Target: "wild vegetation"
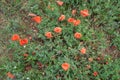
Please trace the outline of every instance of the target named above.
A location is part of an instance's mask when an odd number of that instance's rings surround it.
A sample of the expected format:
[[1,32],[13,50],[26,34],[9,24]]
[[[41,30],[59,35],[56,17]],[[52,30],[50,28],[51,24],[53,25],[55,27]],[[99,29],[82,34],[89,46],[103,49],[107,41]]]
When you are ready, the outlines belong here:
[[1,0],[0,3],[0,61],[0,80],[120,80],[120,22],[120,0]]

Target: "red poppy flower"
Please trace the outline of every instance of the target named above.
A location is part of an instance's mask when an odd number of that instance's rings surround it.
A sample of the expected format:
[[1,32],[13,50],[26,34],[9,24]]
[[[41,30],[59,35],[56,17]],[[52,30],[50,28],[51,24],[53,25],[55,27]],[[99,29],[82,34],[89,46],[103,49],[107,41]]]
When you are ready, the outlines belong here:
[[77,26],[82,22],[80,20],[74,20],[73,24],[75,25],[73,26]]
[[70,64],[68,63],[64,63],[60,66],[66,71],[70,68]]
[[85,54],[86,52],[86,48],[83,48],[80,50],[81,54]]
[[89,15],[88,10],[86,9],[82,10],[81,9],[80,14],[84,17],[90,16]]
[[62,29],[63,28],[57,27],[55,27],[54,30],[54,32],[59,33],[61,33]]
[[82,36],[82,34],[77,32],[74,34],[74,36],[76,39],[80,39]]
[[70,23],[72,23],[76,20],[73,18],[68,18],[68,20],[66,20]]
[[16,77],[10,72],[9,73],[8,71],[7,76],[12,79]]
[[65,15],[61,15],[58,20],[61,21],[63,21],[65,19]]
[[47,38],[52,38],[53,37],[51,32],[46,32],[45,35]]
[[59,6],[62,6],[63,4],[63,2],[61,1],[56,1]]
[[18,34],[14,34],[11,39],[12,41],[16,41],[20,39],[19,35]]
[[32,20],[36,22],[37,23],[41,23],[42,18],[39,16],[36,16],[32,17]]
[[99,75],[97,74],[99,73],[95,71],[93,74],[95,76]]
[[26,38],[24,39],[20,39],[19,43],[20,43],[21,46],[28,44],[28,39]]

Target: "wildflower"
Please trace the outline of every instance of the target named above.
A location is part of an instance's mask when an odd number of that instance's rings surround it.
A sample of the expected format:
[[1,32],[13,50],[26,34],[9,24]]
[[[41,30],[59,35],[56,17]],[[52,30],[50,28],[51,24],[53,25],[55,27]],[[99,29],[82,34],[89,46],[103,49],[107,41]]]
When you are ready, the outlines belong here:
[[26,53],[23,54],[24,57],[28,57],[28,54]]
[[73,23],[75,19],[73,18],[68,18],[68,20],[67,20],[69,23]]
[[108,62],[105,63],[108,64]]
[[63,4],[63,2],[61,1],[56,1],[59,6],[62,6]]
[[63,21],[65,19],[65,15],[61,15],[58,20],[61,21]]
[[79,51],[83,54],[87,53],[86,52],[86,48],[83,48]]
[[57,27],[55,27],[54,30],[54,32],[59,33],[61,33],[62,29],[63,28]]
[[75,8],[73,11],[72,9],[72,15],[75,15],[77,11],[76,10]]
[[77,32],[74,34],[74,36],[76,39],[80,39],[82,36],[82,34]]
[[14,66],[14,70],[15,69],[18,67]]
[[97,74],[99,73],[95,71],[93,74],[95,76],[99,75]]
[[73,26],[77,26],[82,22],[80,20],[74,20],[73,24],[75,25]]
[[82,10],[81,9],[80,14],[84,17],[90,16],[89,15],[88,10],[86,9]]
[[51,32],[46,32],[45,35],[47,38],[52,38],[53,37]]
[[89,69],[92,67],[90,65],[86,65],[86,68]]
[[10,72],[9,73],[8,71],[7,76],[12,79],[16,77]]
[[25,48],[26,48],[26,45],[22,46]]
[[14,34],[11,39],[12,41],[16,41],[20,39],[19,35],[18,34]]
[[24,39],[20,39],[19,43],[20,43],[21,46],[23,46],[27,44],[28,44],[28,39],[26,38]]
[[70,64],[68,63],[64,63],[60,66],[66,71],[70,68]]
[[35,16],[31,19],[37,23],[41,23],[42,18],[39,16]]
[[30,80],[30,78],[28,77],[25,79]]
[[89,62],[92,62],[93,60],[93,58],[88,58]]

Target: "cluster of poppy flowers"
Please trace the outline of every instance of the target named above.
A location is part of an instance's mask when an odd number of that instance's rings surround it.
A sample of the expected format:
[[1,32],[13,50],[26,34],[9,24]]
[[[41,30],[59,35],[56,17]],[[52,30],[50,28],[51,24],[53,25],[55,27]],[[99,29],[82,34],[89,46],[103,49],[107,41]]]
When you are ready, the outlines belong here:
[[[28,15],[31,16],[32,16],[32,20],[36,22],[37,23],[41,23],[42,19],[41,16],[36,16],[38,15],[32,13]],[[67,22],[68,20],[68,22],[74,24],[72,25],[77,26],[82,22],[78,19],[70,18],[68,18]],[[81,16],[85,17],[89,16],[89,13],[87,9],[82,10],[80,12]],[[74,36],[76,39],[80,39],[82,36],[82,34],[78,32],[76,32],[75,34],[74,32]],[[52,32],[47,32],[46,31],[45,36],[50,39],[51,38],[53,37]],[[62,31],[62,28],[58,27],[56,27],[55,29],[54,27],[54,32],[59,33],[63,32]],[[59,18],[58,17],[58,21],[62,21],[65,20],[65,15],[61,14]],[[56,1],[59,6],[62,6],[64,2],[62,1],[58,1],[60,0]],[[77,11],[76,10],[75,8],[73,11],[72,9],[72,15],[75,15]]]
[[[78,18],[77,20],[74,18],[68,18],[67,22],[71,23],[75,26],[78,26],[81,22]],[[61,67],[64,68],[62,69],[66,71],[70,68],[70,64],[66,62],[61,65]],[[86,9],[80,11],[81,16],[85,17],[89,16],[88,10]],[[78,32],[76,32],[75,34],[74,32],[74,36],[76,39],[80,39],[82,36],[82,34]],[[55,33],[61,33],[62,32],[62,28],[58,27],[55,27],[54,30]],[[46,32],[45,35],[48,39],[52,38],[53,37],[52,32]],[[58,21],[64,21],[66,17],[64,17],[66,16],[62,14],[61,16],[60,14],[60,18],[59,16]],[[83,47],[80,51],[83,55],[84,54],[86,53],[86,48]],[[59,6],[62,6],[64,2],[60,1],[56,1]],[[75,15],[76,14],[76,10],[72,10],[72,15]],[[94,74],[95,76],[95,73]]]
[[[13,41],[19,41],[20,45],[22,46],[27,44],[28,43],[28,39],[27,38],[21,39],[19,35],[18,34],[14,34],[11,39]],[[42,17],[32,13],[31,13],[28,15],[32,17],[31,20],[39,24],[40,22],[41,24],[42,18]],[[78,19],[76,19],[71,17],[67,19],[67,22],[73,24],[75,26],[77,26],[82,22]],[[83,9],[85,10],[81,10],[80,13],[81,16],[85,17],[89,16],[89,13],[87,9]],[[70,67],[70,64],[66,62],[64,63],[60,66],[64,69],[63,70],[67,71]],[[55,27],[53,31],[58,34],[61,33],[62,33],[62,28],[60,27]],[[50,39],[51,38],[53,37],[52,32],[46,32],[45,34],[46,38]],[[76,39],[80,39],[82,36],[82,34],[78,32],[76,32],[75,34],[74,32],[74,36]],[[64,21],[66,17],[64,16],[66,15],[61,14],[59,18],[58,17],[58,21]],[[85,54],[86,52],[86,48],[83,47],[80,51],[81,54]],[[56,1],[56,3],[60,6],[61,6],[65,3],[61,1],[60,1]],[[14,78],[14,75],[11,73],[9,72],[7,73],[8,77],[13,78]],[[77,11],[75,8],[73,11],[72,9],[72,15],[75,15]],[[98,74],[96,71],[92,74],[95,76],[99,75]],[[28,55],[29,54],[25,54],[23,55],[27,57]],[[90,67],[89,65],[88,67]]]
[[[68,22],[73,24],[74,26],[78,26],[81,22],[78,18],[77,20],[73,18],[68,18],[67,22],[68,20]],[[86,10],[81,10],[81,14],[84,18],[85,17],[89,15],[88,10],[84,9]],[[78,32],[76,32],[75,34],[74,32],[74,36],[76,39],[80,39],[82,36],[82,34]],[[61,33],[62,29],[60,27],[56,27],[55,29],[54,27],[54,32],[59,33]],[[52,38],[53,37],[51,32],[46,32],[45,35],[47,38]],[[63,15],[59,15],[61,16],[58,18],[58,21],[62,21],[65,20],[65,15],[61,14]],[[75,14],[75,11],[74,10],[71,12]]]
[[27,38],[21,39],[19,35],[18,34],[14,34],[14,36],[13,34],[11,40],[14,41],[19,41],[19,44],[22,46],[26,45],[27,43],[28,45],[28,39]]
[[7,75],[9,78],[14,79],[16,77],[10,72],[8,72]]
[[[19,41],[20,45],[22,46],[28,43],[28,39],[27,38],[21,39],[20,38],[18,34],[14,34],[11,39],[13,40],[11,41]],[[39,24],[39,22],[40,24],[42,20],[41,16],[37,16],[36,14],[31,13],[28,15],[32,17],[31,20],[32,20]],[[67,22],[68,20],[68,22],[73,24],[74,26],[78,26],[81,22],[78,18],[77,20],[73,18],[68,18]],[[80,13],[83,17],[85,17],[89,16],[88,10],[84,9],[85,10],[81,10]],[[53,37],[52,32],[46,32],[45,34],[46,38],[50,39],[51,38]],[[75,34],[74,32],[74,36],[76,39],[80,39],[82,36],[82,34],[78,32],[76,32]],[[54,30],[55,33],[61,33],[62,32],[62,28],[58,27],[55,27]],[[58,19],[58,21],[62,21],[65,20],[65,15],[62,14]],[[83,54],[87,53],[86,52],[86,48],[83,48],[79,51]],[[56,1],[59,6],[62,6],[64,2],[60,1]],[[74,10],[76,9],[72,10],[72,15],[75,15],[76,14],[76,10]]]

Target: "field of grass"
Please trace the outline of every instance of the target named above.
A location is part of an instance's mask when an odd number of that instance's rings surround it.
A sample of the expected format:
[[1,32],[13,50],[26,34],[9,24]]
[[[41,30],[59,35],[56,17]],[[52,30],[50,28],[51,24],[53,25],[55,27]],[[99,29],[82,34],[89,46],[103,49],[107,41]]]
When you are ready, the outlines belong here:
[[[0,0],[0,58],[0,80],[120,80],[120,0]],[[17,37],[15,36],[17,33]]]

